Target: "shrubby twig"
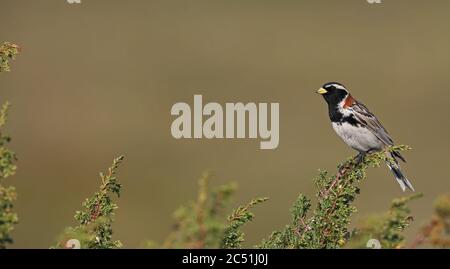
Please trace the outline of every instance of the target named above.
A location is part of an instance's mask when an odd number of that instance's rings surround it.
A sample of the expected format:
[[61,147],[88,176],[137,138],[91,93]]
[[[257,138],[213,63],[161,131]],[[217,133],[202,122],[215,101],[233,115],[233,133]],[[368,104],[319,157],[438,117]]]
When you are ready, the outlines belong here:
[[116,175],[116,170],[124,158],[122,155],[114,160],[112,165],[108,170],[106,174],[100,173],[100,177],[102,182],[98,191],[91,197],[85,200],[82,205],[83,209],[75,213],[75,218],[78,222],[78,226],[66,228],[59,242],[55,247],[62,248],[66,247],[66,242],[72,239],[76,239],[80,242],[81,248],[95,249],[100,248],[121,248],[122,242],[112,240],[112,227],[114,212],[118,207],[112,200],[111,194],[120,197],[121,185],[117,180]]

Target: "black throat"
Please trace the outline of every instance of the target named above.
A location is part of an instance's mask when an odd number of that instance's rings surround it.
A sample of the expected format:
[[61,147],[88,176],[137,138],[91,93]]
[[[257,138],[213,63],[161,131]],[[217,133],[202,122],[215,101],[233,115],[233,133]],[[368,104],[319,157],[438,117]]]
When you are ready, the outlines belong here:
[[341,122],[344,117],[344,115],[339,111],[338,106],[339,105],[333,104],[328,104],[329,116],[330,120],[333,122]]
[[345,92],[340,90],[336,90],[331,93],[326,94],[323,96],[328,106],[329,116],[330,120],[333,122],[338,122],[342,121],[344,115],[340,112],[338,108],[340,103],[344,101],[347,96],[347,92]]

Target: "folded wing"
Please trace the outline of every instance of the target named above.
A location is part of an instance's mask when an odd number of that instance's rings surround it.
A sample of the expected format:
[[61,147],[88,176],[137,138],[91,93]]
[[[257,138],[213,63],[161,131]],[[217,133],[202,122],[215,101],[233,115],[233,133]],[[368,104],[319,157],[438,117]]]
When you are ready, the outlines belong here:
[[358,102],[354,102],[354,104],[348,108],[353,110],[355,116],[359,123],[364,126],[368,128],[376,137],[382,141],[385,145],[390,146],[395,145],[392,139],[386,130],[374,115],[370,112],[366,106]]

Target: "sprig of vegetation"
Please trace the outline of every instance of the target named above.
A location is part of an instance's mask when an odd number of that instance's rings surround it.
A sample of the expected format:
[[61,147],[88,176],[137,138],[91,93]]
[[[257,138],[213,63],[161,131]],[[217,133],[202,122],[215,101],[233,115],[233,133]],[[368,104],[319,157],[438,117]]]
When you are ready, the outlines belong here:
[[[5,186],[3,181],[7,178],[15,174],[17,168],[16,163],[17,159],[15,153],[6,147],[11,140],[11,138],[3,133],[3,128],[7,121],[8,113],[10,105],[7,101],[0,109],[0,249],[6,248],[7,244],[11,244],[13,241],[11,233],[18,221],[18,216],[13,210],[13,204],[17,197],[16,189],[12,186]],[[17,45],[5,41],[0,47],[0,72],[6,71],[10,71],[9,61],[15,58],[15,56],[19,53],[19,49]]]
[[105,249],[116,248],[120,248],[123,244],[119,241],[113,241],[112,236],[113,232],[112,227],[114,212],[118,207],[112,200],[112,195],[116,195],[120,198],[121,185],[117,180],[116,171],[124,157],[120,156],[114,160],[112,165],[106,174],[100,173],[100,177],[102,182],[98,191],[91,197],[85,200],[82,205],[83,209],[75,213],[75,218],[78,222],[78,226],[67,228],[61,237],[56,247],[59,248],[71,247],[66,244],[72,239],[79,240],[81,248],[96,249],[107,248]]
[[[293,216],[292,223],[286,226],[283,230],[274,232],[268,239],[262,241],[259,247],[264,248],[311,248],[315,249],[322,248],[341,248],[347,242],[349,235],[348,227],[351,220],[351,216],[356,210],[353,202],[361,190],[356,185],[366,178],[366,170],[370,167],[379,167],[382,162],[386,161],[386,156],[385,152],[376,152],[367,156],[358,165],[355,158],[349,159],[338,167],[338,171],[336,175],[330,176],[327,171],[320,171],[319,176],[315,179],[315,183],[318,189],[317,194],[318,201],[314,210],[309,218],[307,216],[311,207],[311,200],[300,194],[291,211]],[[388,149],[390,151],[403,151],[410,148],[406,146],[395,146]]]
[[443,196],[438,197],[434,203],[434,213],[429,223],[423,226],[413,242],[410,246],[410,248],[416,248],[422,246],[428,246],[438,248],[450,248],[450,194],[442,195]]
[[220,247],[221,240],[226,224],[226,211],[229,207],[237,185],[233,183],[226,184],[210,190],[209,183],[211,175],[205,172],[198,181],[199,189],[196,201],[189,202],[185,205],[179,207],[174,214],[175,223],[172,231],[166,239],[161,245],[153,241],[148,241],[144,243],[145,248],[216,248]]
[[15,174],[17,167],[15,164],[16,156],[14,152],[6,148],[6,146],[11,140],[10,136],[4,135],[2,128],[5,124],[7,120],[10,104],[7,102],[1,107],[0,112],[0,183],[2,183],[4,179],[9,177]]
[[394,199],[388,212],[381,214],[376,214],[370,215],[360,220],[357,226],[352,233],[350,239],[345,246],[347,248],[367,248],[367,242],[371,239],[379,240],[381,248],[393,249],[404,248],[406,240],[403,234],[404,230],[408,227],[413,220],[408,204],[411,201],[424,196],[420,193],[409,196],[396,199]]
[[0,110],[0,248],[6,248],[6,245],[13,242],[12,238],[10,234],[18,222],[18,216],[13,210],[13,204],[17,197],[16,189],[12,186],[5,186],[3,181],[7,178],[15,174],[17,168],[16,163],[16,154],[5,146],[10,142],[10,137],[3,134],[3,130],[2,129],[7,120],[7,116],[9,107],[9,103],[5,103]]
[[268,200],[268,198],[257,198],[248,203],[247,205],[238,207],[228,218],[229,224],[225,229],[223,239],[221,244],[221,248],[228,249],[234,249],[241,248],[242,244],[244,241],[244,233],[240,229],[243,225],[253,220],[255,216],[252,212],[248,211],[256,205]]
[[18,45],[8,42],[4,42],[0,47],[0,72],[2,72],[6,71],[6,72],[10,71],[10,64],[9,66],[10,60],[11,60],[15,59],[16,55],[18,55],[20,51],[20,49]]

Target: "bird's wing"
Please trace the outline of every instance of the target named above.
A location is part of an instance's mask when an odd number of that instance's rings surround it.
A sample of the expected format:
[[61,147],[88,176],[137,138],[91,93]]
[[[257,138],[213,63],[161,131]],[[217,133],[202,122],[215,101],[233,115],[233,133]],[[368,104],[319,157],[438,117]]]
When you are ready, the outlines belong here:
[[360,123],[362,125],[366,127],[379,139],[387,146],[392,146],[394,143],[392,139],[386,130],[378,120],[375,115],[371,113],[365,105],[356,101],[352,105],[347,108],[354,112],[355,117]]

